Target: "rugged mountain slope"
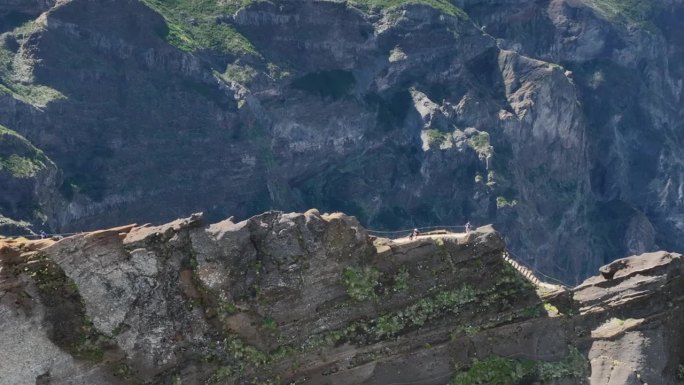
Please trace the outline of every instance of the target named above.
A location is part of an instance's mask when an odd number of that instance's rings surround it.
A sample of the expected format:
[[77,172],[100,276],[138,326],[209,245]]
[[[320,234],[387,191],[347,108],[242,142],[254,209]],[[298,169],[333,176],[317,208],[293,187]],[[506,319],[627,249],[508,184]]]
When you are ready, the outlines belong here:
[[[514,251],[550,274],[575,282],[602,264],[626,254],[653,250],[658,246],[682,250],[681,92],[682,80],[681,1],[618,2],[603,0],[504,1],[500,2],[424,0],[412,2],[353,1],[346,3],[320,1],[228,2],[177,0],[67,0],[57,1],[4,2],[0,7],[0,80],[0,123],[22,135],[48,156],[59,169],[49,183],[15,181],[40,186],[34,196],[51,196],[49,202],[35,198],[18,210],[2,209],[3,216],[60,231],[89,229],[134,221],[165,221],[200,209],[214,219],[232,215],[243,218],[268,208],[291,210],[313,207],[351,212],[370,227],[392,229],[434,223],[496,222]],[[2,185],[3,191],[18,190],[13,182]]]
[[303,214],[267,213],[239,223],[227,221],[205,226],[199,215],[160,226],[128,226],[73,236],[59,241],[0,240],[0,385],[44,384],[392,384],[403,383],[438,384],[677,384],[677,371],[684,371],[681,328],[683,283],[681,255],[658,252],[618,261],[602,270],[607,277],[594,277],[571,291],[539,292],[503,259],[504,241],[488,226],[471,233],[394,241],[370,238],[354,218],[341,214],[321,215],[315,209]]

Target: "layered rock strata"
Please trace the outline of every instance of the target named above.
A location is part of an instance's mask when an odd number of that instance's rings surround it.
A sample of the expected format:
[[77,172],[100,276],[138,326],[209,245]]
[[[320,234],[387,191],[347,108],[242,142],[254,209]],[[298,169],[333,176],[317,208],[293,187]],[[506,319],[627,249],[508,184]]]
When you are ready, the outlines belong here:
[[54,240],[29,241],[18,239],[0,241],[0,383],[4,385],[41,384],[378,384],[418,383],[423,384],[523,383],[568,384],[675,384],[682,359],[681,336],[682,256],[663,252],[624,259],[604,268],[605,276],[594,277],[573,290],[531,283],[504,258],[505,246],[500,236],[488,226],[468,234],[425,235],[414,239],[392,240],[370,237],[354,217],[310,211],[304,214],[269,212],[238,223],[228,220],[206,226],[200,214],[159,226],[126,226]]

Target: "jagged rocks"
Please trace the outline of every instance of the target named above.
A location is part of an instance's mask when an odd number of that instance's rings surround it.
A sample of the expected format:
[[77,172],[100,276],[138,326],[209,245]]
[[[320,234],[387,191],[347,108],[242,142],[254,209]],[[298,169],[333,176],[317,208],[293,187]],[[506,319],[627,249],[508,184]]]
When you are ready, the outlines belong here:
[[[410,381],[431,384],[482,382],[483,370],[495,370],[502,376],[548,383],[579,384],[630,383],[627,378],[646,378],[649,383],[671,383],[681,355],[680,332],[676,326],[681,310],[681,256],[663,253],[626,258],[610,280],[595,277],[572,291],[551,292],[516,272],[503,257],[505,246],[500,236],[489,226],[467,234],[424,235],[412,240],[372,239],[353,217],[310,210],[304,214],[269,212],[238,223],[228,220],[207,226],[200,215],[159,226],[127,226],[73,236],[59,241],[0,241],[0,316],[3,320],[0,368],[0,384],[128,384],[137,382],[206,384],[237,383],[385,384]],[[572,294],[578,305],[569,305],[568,294]]]

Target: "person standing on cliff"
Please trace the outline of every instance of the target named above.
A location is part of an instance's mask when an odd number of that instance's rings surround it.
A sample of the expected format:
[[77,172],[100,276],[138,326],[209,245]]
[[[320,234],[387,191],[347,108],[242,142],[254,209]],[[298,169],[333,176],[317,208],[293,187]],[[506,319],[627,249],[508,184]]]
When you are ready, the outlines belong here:
[[417,228],[414,228],[414,229],[411,234],[409,238],[411,240],[412,240],[418,236],[419,234],[419,232]]
[[469,221],[467,221],[466,225],[465,223],[465,228],[466,234],[470,233],[472,229],[472,227]]

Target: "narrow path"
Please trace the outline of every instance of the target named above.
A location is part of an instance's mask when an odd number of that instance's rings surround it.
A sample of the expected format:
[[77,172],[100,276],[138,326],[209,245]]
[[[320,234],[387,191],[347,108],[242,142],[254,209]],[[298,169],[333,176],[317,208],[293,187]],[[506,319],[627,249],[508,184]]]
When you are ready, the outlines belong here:
[[412,239],[408,236],[400,238],[394,239],[391,241],[396,244],[405,244],[421,240],[422,239],[461,239],[465,240],[467,237],[467,233],[448,233],[446,234],[436,234],[420,235]]
[[[554,291],[566,290],[563,286],[542,281],[536,276],[532,270],[526,267],[512,258],[506,250],[501,257],[511,266],[519,272],[522,276],[536,287],[548,291]],[[419,241],[422,239],[456,239],[460,241],[467,241],[468,233],[455,233],[449,232],[442,234],[430,234],[420,235],[412,239],[408,236],[392,239],[392,243],[401,245]]]
[[549,283],[541,281],[531,270],[524,266],[520,264],[510,257],[507,252],[504,252],[503,259],[510,265],[523,275],[526,279],[537,287],[543,289],[553,291],[565,290],[563,286]]

